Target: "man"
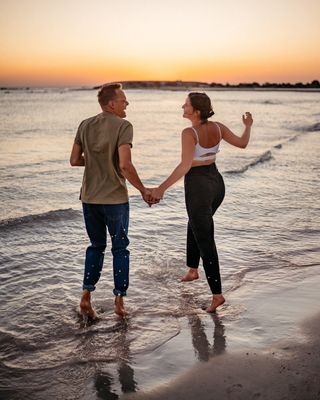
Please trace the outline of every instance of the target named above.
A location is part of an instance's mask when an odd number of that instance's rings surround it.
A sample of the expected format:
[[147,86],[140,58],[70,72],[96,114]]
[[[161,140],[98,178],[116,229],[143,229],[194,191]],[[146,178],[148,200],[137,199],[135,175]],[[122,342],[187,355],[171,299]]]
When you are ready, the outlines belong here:
[[80,303],[80,309],[83,316],[95,318],[96,314],[91,304],[91,292],[94,291],[102,271],[107,236],[106,231],[108,228],[112,244],[115,305],[115,313],[121,316],[127,315],[124,306],[123,298],[129,285],[129,252],[127,248],[129,244],[128,234],[129,214],[128,192],[126,185],[126,179],[141,192],[142,196],[147,203],[151,192],[144,187],[131,160],[131,153],[133,130],[131,123],[123,119],[126,115],[125,109],[129,104],[120,83],[103,85],[98,94],[98,100],[101,107],[102,113],[82,121],[76,135],[70,158],[70,165],[75,166],[84,166],[84,173],[80,197],[82,202],[85,225],[91,244],[87,249],[86,254],[83,284],[83,291]]

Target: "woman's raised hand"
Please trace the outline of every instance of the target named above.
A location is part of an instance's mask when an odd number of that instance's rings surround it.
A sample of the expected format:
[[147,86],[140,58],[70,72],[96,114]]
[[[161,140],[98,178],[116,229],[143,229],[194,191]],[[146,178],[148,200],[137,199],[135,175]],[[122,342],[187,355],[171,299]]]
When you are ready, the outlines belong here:
[[242,116],[242,120],[245,126],[247,127],[251,127],[253,123],[253,121],[252,114],[249,112],[245,112],[244,116],[243,114]]

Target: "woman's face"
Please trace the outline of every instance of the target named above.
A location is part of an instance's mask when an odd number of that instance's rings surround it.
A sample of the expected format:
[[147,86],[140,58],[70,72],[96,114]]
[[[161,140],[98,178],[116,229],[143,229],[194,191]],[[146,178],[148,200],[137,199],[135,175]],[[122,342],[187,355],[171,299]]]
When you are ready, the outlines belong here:
[[189,118],[193,116],[196,111],[194,109],[191,104],[189,96],[188,96],[185,101],[185,102],[182,107],[183,111],[183,117],[185,118]]

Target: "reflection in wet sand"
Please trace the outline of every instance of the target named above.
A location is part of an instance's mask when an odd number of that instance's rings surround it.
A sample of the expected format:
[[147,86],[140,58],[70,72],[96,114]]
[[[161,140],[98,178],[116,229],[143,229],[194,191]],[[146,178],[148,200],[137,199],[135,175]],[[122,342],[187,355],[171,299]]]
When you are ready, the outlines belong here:
[[221,354],[225,352],[226,348],[225,328],[221,321],[221,320],[217,314],[216,314],[211,315],[211,316],[214,323],[214,329],[213,340],[212,353],[211,351],[212,356],[216,356]]
[[199,316],[195,314],[196,315],[189,315],[188,319],[191,330],[192,338],[192,342],[194,349],[199,361],[208,361],[212,357],[221,354],[225,352],[226,346],[225,329],[218,315],[211,315],[214,324],[213,331],[213,341],[212,346],[207,338],[204,325]]
[[[137,384],[134,378],[134,371],[130,364],[131,358],[129,344],[130,342],[127,337],[128,330],[130,329],[130,321],[122,319],[115,327],[115,335],[113,344],[116,354],[117,363],[111,363],[117,373],[122,393],[136,392],[137,388]],[[110,372],[110,365],[107,364],[105,369],[100,366],[95,375],[95,387],[98,399],[106,399],[115,400],[119,398],[116,388],[117,384],[116,380]]]
[[211,345],[206,333],[205,325],[198,314],[194,313],[195,304],[192,298],[186,295],[185,294],[181,300],[183,309],[187,311],[187,315],[192,337],[192,342],[197,358],[201,361],[208,361],[211,357],[216,356],[225,352],[226,347],[225,328],[218,314],[214,313],[205,315],[206,319],[210,316],[213,322],[213,336],[212,345]]

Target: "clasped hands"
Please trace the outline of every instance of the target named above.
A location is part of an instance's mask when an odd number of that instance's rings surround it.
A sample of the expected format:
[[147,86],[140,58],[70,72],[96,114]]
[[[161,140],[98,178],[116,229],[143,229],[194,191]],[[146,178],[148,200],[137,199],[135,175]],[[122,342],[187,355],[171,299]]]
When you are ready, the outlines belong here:
[[156,187],[158,188],[145,188],[145,190],[141,192],[143,199],[149,206],[150,207],[154,204],[158,204],[163,197],[164,193],[164,191],[159,188],[161,187]]

